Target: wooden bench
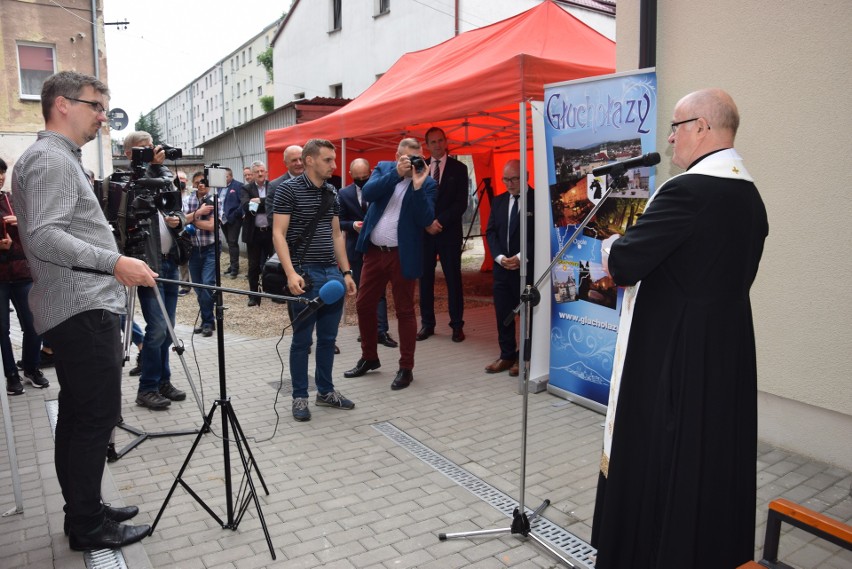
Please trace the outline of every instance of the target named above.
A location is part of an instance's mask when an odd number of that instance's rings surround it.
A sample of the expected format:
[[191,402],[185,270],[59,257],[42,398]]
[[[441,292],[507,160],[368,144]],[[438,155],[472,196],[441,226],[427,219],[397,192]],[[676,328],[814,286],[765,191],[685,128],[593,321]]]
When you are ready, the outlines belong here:
[[769,508],[762,559],[759,563],[752,561],[742,565],[737,569],[789,569],[788,565],[778,561],[778,551],[782,521],[790,524],[829,542],[852,551],[852,526],[811,510],[805,507],[785,499],[776,499],[769,504]]

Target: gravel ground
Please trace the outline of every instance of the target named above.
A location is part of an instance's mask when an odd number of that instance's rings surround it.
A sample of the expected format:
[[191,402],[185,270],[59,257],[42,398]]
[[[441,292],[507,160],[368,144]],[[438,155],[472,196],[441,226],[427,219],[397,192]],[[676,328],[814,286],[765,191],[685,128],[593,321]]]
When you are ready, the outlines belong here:
[[[286,328],[285,335],[290,333],[286,306],[263,299],[260,307],[247,307],[248,297],[232,293],[225,293],[223,302],[226,308],[224,315],[224,328],[227,333],[257,338],[277,336]],[[465,306],[474,307],[490,303],[492,279],[490,273],[478,272],[484,255],[480,239],[475,239],[480,242],[463,254],[463,280],[465,292]],[[194,291],[178,299],[176,318],[178,324],[197,326],[200,321],[197,299]],[[240,265],[240,275],[235,279],[222,275],[222,287],[243,290],[248,290],[247,269],[247,259],[241,256]],[[445,312],[447,308],[446,289],[439,262],[436,278],[435,292],[436,300],[435,312]],[[347,297],[342,326],[357,326],[357,317],[354,297]],[[394,318],[393,302],[392,295],[388,294],[388,309],[390,318]],[[219,261],[224,270],[229,265],[228,254],[224,253]],[[137,322],[142,320],[137,309]]]

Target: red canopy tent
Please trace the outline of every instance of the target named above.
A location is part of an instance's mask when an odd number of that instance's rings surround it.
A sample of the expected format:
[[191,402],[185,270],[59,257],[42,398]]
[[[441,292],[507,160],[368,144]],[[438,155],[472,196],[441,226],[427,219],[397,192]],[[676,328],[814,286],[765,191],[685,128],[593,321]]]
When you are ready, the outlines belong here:
[[[531,127],[526,102],[543,99],[543,85],[614,72],[616,44],[550,1],[546,0],[536,7],[511,18],[460,35],[428,49],[403,55],[379,80],[346,106],[322,118],[266,133],[265,142],[271,175],[283,174],[283,149],[317,137],[341,143],[338,166],[345,177],[349,160],[362,156],[374,163],[379,159],[392,159],[399,140],[406,136],[421,137],[430,126],[440,126],[446,131],[451,154],[474,154],[477,174],[496,178],[508,156],[493,159],[493,153],[526,153],[526,134]],[[519,132],[520,116],[526,116],[524,133]],[[487,208],[482,211],[482,218],[487,220]]]

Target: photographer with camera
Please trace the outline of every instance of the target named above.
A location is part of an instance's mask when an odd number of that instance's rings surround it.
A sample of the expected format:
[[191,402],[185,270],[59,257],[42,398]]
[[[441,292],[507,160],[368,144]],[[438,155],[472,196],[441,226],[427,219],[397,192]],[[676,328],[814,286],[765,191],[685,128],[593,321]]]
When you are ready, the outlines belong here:
[[422,272],[423,240],[424,228],[434,221],[434,204],[437,184],[429,174],[428,168],[421,154],[421,144],[414,137],[400,140],[395,162],[380,161],[362,190],[363,199],[370,203],[362,225],[356,249],[364,254],[359,293],[356,303],[361,341],[362,355],[354,368],[343,373],[346,378],[359,377],[381,366],[377,350],[377,305],[390,281],[398,323],[400,353],[399,368],[391,385],[392,390],[405,389],[413,380],[414,357],[417,328],[414,304],[415,285]]
[[[212,286],[216,284],[215,256],[217,253],[215,244],[214,223],[214,208],[213,195],[209,191],[208,182],[203,171],[197,171],[192,176],[194,191],[189,197],[184,207],[187,223],[192,223],[196,230],[192,238],[192,251],[189,261],[189,269],[193,282]],[[215,329],[213,308],[214,304],[212,293],[206,289],[195,288],[201,314],[201,325],[193,330],[195,334],[200,333],[205,337],[210,337]]]
[[[142,314],[146,324],[141,352],[141,369],[136,404],[154,410],[163,410],[170,406],[172,401],[184,401],[187,394],[172,385],[169,361],[170,346],[172,342],[167,323],[152,288],[140,287],[137,291]],[[144,259],[152,269],[165,279],[178,280],[178,267],[176,255],[177,244],[173,232],[182,229],[186,221],[181,211],[158,211],[150,221],[147,237],[144,244]],[[151,149],[153,156],[151,161],[134,164],[140,179],[158,179],[170,182],[174,179],[172,172],[163,165],[167,152],[160,146],[154,147],[152,136],[145,131],[136,131],[124,136],[124,154],[133,161],[134,148]],[[178,292],[178,285],[157,283],[162,298],[170,321],[174,327]]]

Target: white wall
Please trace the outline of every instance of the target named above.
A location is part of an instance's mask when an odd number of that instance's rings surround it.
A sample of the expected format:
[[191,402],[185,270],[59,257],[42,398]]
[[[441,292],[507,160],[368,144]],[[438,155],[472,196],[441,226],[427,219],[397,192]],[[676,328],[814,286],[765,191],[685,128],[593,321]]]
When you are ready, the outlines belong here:
[[[813,3],[722,0],[710,3],[697,0],[658,0],[657,66],[660,108],[658,149],[665,157],[657,172],[663,180],[675,171],[667,159],[672,153],[662,136],[667,132],[673,106],[682,95],[701,87],[716,86],[729,90],[740,108],[741,124],[736,144],[757,184],[769,213],[770,231],[758,276],[752,291],[758,353],[760,436],[770,443],[852,469],[852,311],[849,300],[852,289],[852,241],[848,229],[852,211],[845,172],[852,150],[852,121],[848,112],[852,87],[852,53],[847,32],[852,20],[852,2]],[[638,3],[621,2],[618,17],[618,71],[634,70],[638,64]]]

